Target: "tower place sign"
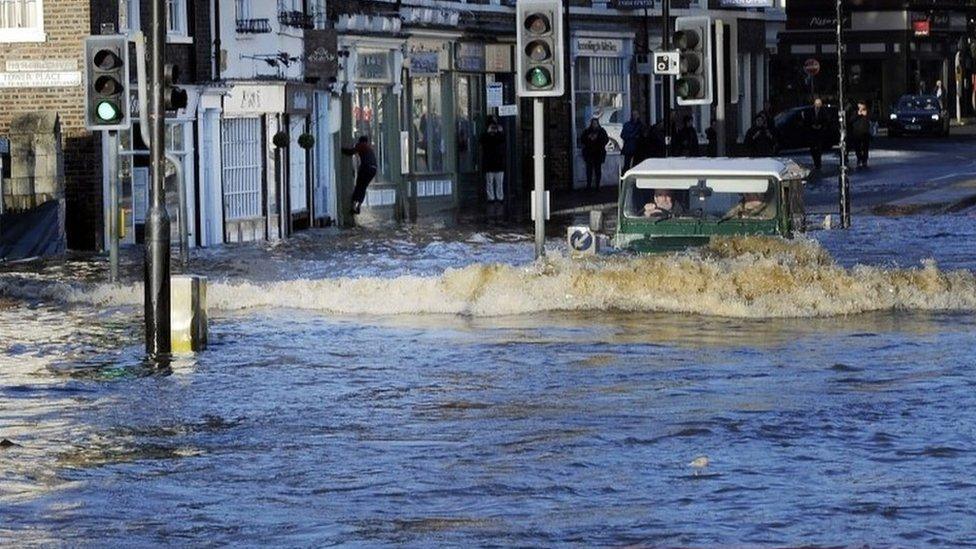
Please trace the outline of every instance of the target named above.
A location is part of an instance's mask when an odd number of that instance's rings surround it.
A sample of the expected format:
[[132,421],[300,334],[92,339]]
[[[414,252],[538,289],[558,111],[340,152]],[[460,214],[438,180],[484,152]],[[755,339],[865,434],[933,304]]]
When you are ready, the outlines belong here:
[[621,54],[623,50],[623,41],[618,39],[594,38],[577,38],[575,44],[576,53],[583,55],[598,56],[617,56]]

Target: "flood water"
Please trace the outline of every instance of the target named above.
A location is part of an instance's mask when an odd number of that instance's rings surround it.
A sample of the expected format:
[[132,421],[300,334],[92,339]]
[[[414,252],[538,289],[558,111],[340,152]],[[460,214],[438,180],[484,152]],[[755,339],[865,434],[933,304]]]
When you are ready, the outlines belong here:
[[142,363],[140,268],[133,260],[120,287],[103,284],[105,263],[93,258],[4,267],[0,275],[0,437],[14,444],[0,447],[0,545],[249,545],[742,546],[976,546],[976,249],[972,215],[935,217],[862,218],[851,232],[816,233],[801,241],[731,240],[687,254],[533,263],[531,240],[509,231],[403,231],[391,242],[384,233],[306,233],[284,244],[227,247],[194,255],[194,270],[211,276],[211,348],[159,372]]

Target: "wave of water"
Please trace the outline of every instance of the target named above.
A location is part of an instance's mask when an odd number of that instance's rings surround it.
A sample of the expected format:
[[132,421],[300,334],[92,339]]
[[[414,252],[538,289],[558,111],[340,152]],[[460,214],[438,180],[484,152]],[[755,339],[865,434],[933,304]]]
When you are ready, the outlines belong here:
[[[294,308],[342,314],[392,315],[407,314],[434,314],[495,316],[554,311],[597,311],[676,312],[718,316],[753,318],[833,316],[884,310],[976,310],[976,274],[966,270],[942,271],[932,260],[910,269],[858,265],[846,268],[836,263],[818,243],[810,240],[785,241],[774,238],[736,238],[717,239],[707,247],[679,254],[599,257],[586,260],[575,260],[557,256],[526,266],[480,263],[446,270],[438,276],[418,276],[305,279],[270,282],[236,281],[212,282],[208,290],[210,307],[219,310],[238,310],[254,308]],[[58,283],[39,292],[50,299],[106,306],[138,305],[143,301],[141,284],[123,286],[104,284],[76,286]],[[21,289],[15,281],[0,281],[0,294],[19,295]],[[36,287],[29,294],[38,295]]]

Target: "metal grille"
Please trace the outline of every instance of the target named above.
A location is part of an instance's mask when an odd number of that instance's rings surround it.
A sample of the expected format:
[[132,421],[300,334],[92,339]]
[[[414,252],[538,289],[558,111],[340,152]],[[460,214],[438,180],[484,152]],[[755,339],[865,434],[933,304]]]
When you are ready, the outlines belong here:
[[39,9],[37,0],[0,0],[0,28],[8,28],[12,29],[27,28],[33,28],[38,26],[37,11]]
[[259,118],[244,118],[223,120],[222,131],[223,185],[225,216],[225,220],[236,220],[261,217],[261,168],[261,124]]

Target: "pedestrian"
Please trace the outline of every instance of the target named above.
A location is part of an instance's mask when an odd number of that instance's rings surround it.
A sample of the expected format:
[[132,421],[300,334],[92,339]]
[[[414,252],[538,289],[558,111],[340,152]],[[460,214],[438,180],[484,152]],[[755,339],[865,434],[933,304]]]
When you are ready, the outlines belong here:
[[866,102],[858,102],[857,106],[857,110],[851,124],[851,138],[853,147],[856,155],[858,167],[866,168],[867,164],[870,144],[871,130],[871,123]]
[[675,136],[676,144],[676,156],[690,156],[692,157],[700,155],[698,135],[693,123],[693,117],[690,115],[685,115],[681,120],[681,125],[678,129]]
[[354,191],[352,197],[352,204],[351,213],[355,215],[360,213],[361,205],[365,198],[367,188],[370,183],[377,174],[377,159],[373,148],[367,135],[363,135],[358,138],[356,145],[352,147],[342,147],[341,152],[348,156],[358,155],[358,165]]
[[777,146],[776,138],[768,127],[767,121],[765,116],[761,114],[754,118],[753,126],[747,131],[744,139],[744,143],[750,157],[770,157],[775,155]]
[[639,160],[643,160],[647,158],[663,158],[665,154],[664,127],[663,121],[658,121],[652,126],[644,128],[639,146]]
[[945,108],[944,100],[945,102],[945,90],[942,81],[938,80],[936,83],[934,93],[938,100],[940,105],[940,110]]
[[707,155],[710,157],[716,157],[718,153],[717,138],[717,121],[713,118],[710,123],[709,128],[705,131],[707,142]]
[[602,166],[606,158],[606,146],[610,140],[606,131],[600,124],[597,116],[593,116],[588,127],[584,131],[581,136],[581,144],[582,154],[586,168],[586,190],[599,190],[601,181]]
[[489,203],[504,200],[504,173],[506,166],[507,151],[505,134],[497,116],[491,115],[489,119],[489,123],[481,141],[486,182],[486,196]]
[[623,144],[621,153],[624,159],[623,171],[625,172],[633,167],[635,159],[638,153],[639,142],[644,129],[644,125],[640,119],[640,112],[634,111],[631,115],[631,119],[622,126],[621,137]]
[[828,114],[821,98],[817,97],[814,101],[812,110],[807,113],[805,124],[808,131],[808,138],[810,141],[810,150],[815,169],[821,169],[822,163],[822,153],[828,125]]

